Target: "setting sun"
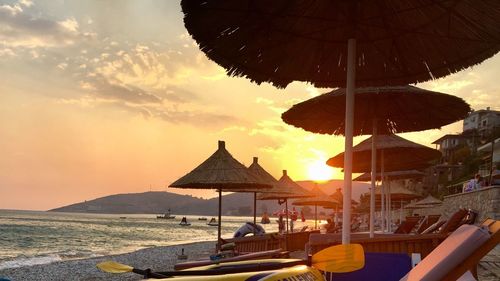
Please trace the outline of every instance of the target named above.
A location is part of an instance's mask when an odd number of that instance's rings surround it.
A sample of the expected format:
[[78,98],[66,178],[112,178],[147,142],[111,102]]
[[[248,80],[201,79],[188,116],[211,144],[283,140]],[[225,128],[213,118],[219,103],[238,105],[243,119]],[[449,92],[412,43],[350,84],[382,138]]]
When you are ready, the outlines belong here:
[[332,179],[334,174],[334,169],[326,165],[324,161],[318,160],[317,161],[312,163],[308,165],[308,175],[309,179],[319,181]]

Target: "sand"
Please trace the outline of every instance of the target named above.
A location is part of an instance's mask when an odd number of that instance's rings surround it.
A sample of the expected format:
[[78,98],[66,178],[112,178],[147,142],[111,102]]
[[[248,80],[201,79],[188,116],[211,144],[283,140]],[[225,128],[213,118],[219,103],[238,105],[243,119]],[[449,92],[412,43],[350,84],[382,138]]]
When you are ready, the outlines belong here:
[[96,268],[96,264],[104,261],[111,260],[138,268],[143,269],[150,268],[154,271],[164,271],[173,270],[174,264],[181,262],[177,257],[183,247],[188,260],[195,260],[207,257],[215,251],[215,241],[211,242],[202,242],[171,246],[157,247],[142,249],[131,253],[76,260],[68,260],[46,264],[0,270],[0,278],[7,278],[13,281],[26,281],[35,280],[39,281],[74,280],[143,280],[142,276],[132,273],[115,274],[105,273]]

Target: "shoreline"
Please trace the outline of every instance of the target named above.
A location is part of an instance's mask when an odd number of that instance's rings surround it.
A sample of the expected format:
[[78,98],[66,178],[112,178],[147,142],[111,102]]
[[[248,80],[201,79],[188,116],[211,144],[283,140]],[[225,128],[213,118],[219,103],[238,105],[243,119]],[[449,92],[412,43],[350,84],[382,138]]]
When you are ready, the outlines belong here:
[[134,273],[111,274],[100,271],[96,266],[100,262],[111,260],[138,268],[143,269],[150,268],[154,271],[165,271],[172,270],[175,264],[181,262],[177,258],[177,254],[180,254],[183,248],[189,260],[195,260],[207,257],[215,252],[215,241],[209,241],[207,242],[195,242],[184,244],[146,248],[128,253],[80,259],[57,261],[51,263],[4,269],[0,271],[0,278],[6,278],[12,281],[24,280],[28,281],[33,280],[45,281],[72,280],[143,280],[142,276]]

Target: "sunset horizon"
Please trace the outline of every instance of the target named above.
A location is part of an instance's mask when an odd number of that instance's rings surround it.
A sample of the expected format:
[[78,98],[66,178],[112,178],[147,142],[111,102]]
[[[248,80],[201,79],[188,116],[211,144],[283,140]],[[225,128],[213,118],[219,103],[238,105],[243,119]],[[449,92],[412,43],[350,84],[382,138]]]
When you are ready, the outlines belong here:
[[[311,166],[343,151],[343,137],[313,134],[286,124],[281,120],[280,115],[294,104],[330,90],[315,88],[309,84],[295,82],[285,89],[277,89],[266,83],[257,85],[246,79],[227,77],[223,68],[208,60],[184,29],[180,5],[174,0],[159,5],[148,2],[89,2],[83,3],[69,2],[64,5],[26,1],[13,1],[0,6],[4,27],[16,32],[16,36],[3,34],[0,52],[0,70],[4,81],[0,86],[3,94],[0,98],[1,137],[0,184],[0,206],[4,209],[24,209],[43,210],[110,194],[146,191],[151,186],[158,190],[188,172],[214,151],[217,140],[225,140],[231,153],[242,163],[249,164],[256,155],[271,174],[278,176],[286,168],[293,179],[302,180],[312,178]],[[473,109],[500,108],[499,92],[492,75],[500,71],[500,54],[482,64],[438,80],[418,84],[419,87],[456,95],[470,103]],[[402,134],[426,146],[444,134],[460,132],[461,121],[441,129]],[[331,173],[334,178],[343,178],[339,169]],[[354,138],[356,144],[368,136]],[[156,11],[151,14],[140,11]],[[25,198],[37,198],[34,202]]]

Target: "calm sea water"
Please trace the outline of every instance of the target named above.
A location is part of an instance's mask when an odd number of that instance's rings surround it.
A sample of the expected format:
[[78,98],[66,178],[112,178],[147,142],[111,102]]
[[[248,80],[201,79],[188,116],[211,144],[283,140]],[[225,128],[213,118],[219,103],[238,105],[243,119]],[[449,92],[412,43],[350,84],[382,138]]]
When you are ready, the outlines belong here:
[[[0,270],[7,268],[39,264],[68,259],[74,259],[124,253],[148,247],[173,245],[201,241],[216,241],[217,227],[206,225],[207,221],[199,221],[197,216],[187,216],[191,226],[183,227],[178,225],[183,215],[176,215],[176,219],[168,220],[156,219],[155,215],[148,214],[130,215],[91,214],[23,211],[0,210]],[[230,217],[224,216],[222,222],[222,237],[230,238],[235,231],[245,222],[254,220],[249,217]],[[273,219],[273,223],[264,226],[267,232],[277,232],[277,225]]]

